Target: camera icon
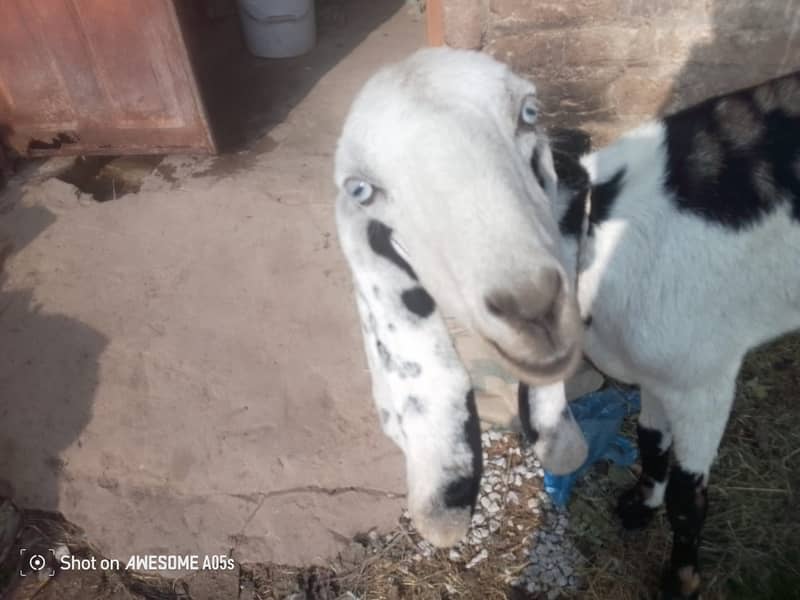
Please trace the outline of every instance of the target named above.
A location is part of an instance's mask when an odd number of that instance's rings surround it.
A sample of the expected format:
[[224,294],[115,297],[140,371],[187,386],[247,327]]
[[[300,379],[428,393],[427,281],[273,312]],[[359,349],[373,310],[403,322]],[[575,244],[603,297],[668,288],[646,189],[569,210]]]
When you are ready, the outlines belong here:
[[43,555],[39,554],[34,554],[29,557],[28,562],[29,567],[34,571],[39,571],[46,566],[46,560]]
[[30,572],[39,573],[43,573],[50,577],[55,576],[55,570],[52,565],[55,564],[55,553],[53,549],[48,549],[48,555],[53,560],[49,561],[47,556],[38,552],[33,552],[29,553],[28,549],[24,548],[20,548],[20,566],[19,573],[21,577],[26,577]]

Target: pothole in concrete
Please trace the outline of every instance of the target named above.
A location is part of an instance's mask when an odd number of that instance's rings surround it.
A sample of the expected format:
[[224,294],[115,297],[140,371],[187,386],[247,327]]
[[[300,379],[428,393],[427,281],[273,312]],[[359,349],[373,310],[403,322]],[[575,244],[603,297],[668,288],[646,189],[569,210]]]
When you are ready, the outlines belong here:
[[140,189],[145,177],[153,172],[163,159],[164,155],[145,155],[141,156],[81,156],[76,158],[71,166],[57,175],[56,178],[74,186],[80,191],[91,196],[98,202],[104,202],[116,199],[131,193],[137,193]]

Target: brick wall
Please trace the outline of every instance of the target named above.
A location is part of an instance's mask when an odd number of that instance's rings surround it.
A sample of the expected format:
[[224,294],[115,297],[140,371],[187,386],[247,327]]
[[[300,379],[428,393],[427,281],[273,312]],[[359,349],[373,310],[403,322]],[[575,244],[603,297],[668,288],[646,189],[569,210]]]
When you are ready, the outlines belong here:
[[800,0],[443,0],[445,40],[450,46],[481,49],[506,62],[537,83],[550,121],[562,126],[583,127],[593,135],[595,143],[604,143],[624,130],[662,112],[667,112],[710,96],[754,84],[780,74],[800,69]]

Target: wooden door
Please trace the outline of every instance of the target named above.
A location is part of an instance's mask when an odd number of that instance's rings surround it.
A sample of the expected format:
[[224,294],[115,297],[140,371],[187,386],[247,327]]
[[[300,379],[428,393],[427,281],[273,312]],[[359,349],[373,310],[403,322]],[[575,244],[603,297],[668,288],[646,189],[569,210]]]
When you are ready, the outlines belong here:
[[24,155],[59,154],[105,154],[189,152],[214,152],[214,144],[185,45],[175,5],[171,0],[0,0],[0,133],[8,145]]

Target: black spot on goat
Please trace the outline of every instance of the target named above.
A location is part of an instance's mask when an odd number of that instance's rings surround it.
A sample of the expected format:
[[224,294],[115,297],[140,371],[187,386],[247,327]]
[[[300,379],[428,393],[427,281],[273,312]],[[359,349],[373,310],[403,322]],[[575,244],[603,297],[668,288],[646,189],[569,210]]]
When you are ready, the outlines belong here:
[[408,310],[420,318],[426,318],[434,312],[435,308],[435,303],[432,297],[428,294],[426,290],[421,287],[417,287],[404,291],[401,296],[403,303]]

